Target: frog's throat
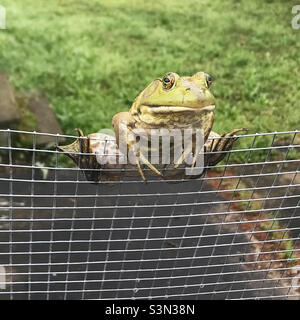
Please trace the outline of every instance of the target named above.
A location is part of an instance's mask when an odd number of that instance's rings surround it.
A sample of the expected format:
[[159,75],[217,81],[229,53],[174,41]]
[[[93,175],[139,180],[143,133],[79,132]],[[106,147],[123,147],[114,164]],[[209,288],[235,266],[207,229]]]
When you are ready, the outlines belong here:
[[214,111],[215,107],[215,105],[210,105],[199,108],[192,107],[176,106],[150,105],[144,105],[144,107],[147,107],[149,113],[167,113],[186,112],[201,112]]

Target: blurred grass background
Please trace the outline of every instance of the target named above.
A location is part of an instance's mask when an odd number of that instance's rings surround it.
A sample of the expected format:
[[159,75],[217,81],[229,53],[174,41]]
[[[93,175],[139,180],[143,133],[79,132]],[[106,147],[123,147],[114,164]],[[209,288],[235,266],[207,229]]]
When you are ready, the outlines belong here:
[[[198,71],[204,71],[212,75],[215,80],[212,89],[217,101],[214,131],[221,133],[239,127],[247,127],[250,133],[279,131],[299,129],[300,111],[300,71],[299,64],[300,42],[300,30],[293,30],[291,26],[292,15],[291,10],[298,1],[274,0],[232,0],[228,1],[216,0],[157,0],[153,1],[139,0],[53,0],[49,1],[29,0],[0,0],[7,12],[7,30],[0,30],[0,68],[9,72],[11,81],[18,90],[40,90],[47,95],[66,134],[74,134],[74,128],[78,127],[89,133],[111,127],[111,118],[115,113],[129,109],[134,99],[153,79],[170,71],[183,75],[191,75]],[[267,137],[262,139],[261,145],[270,143]]]

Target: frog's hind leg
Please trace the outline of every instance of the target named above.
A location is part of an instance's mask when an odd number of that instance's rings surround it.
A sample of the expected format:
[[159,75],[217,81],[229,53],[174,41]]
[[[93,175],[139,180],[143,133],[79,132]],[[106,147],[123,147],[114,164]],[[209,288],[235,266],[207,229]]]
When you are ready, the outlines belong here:
[[[226,133],[222,134],[219,138],[216,138],[213,142],[209,151],[213,153],[211,155],[210,153],[208,160],[208,164],[209,166],[213,166],[215,165],[222,160],[223,160],[226,155],[226,151],[228,151],[232,148],[233,144],[237,139],[239,137],[234,137],[234,136],[237,132],[246,131],[247,131],[247,129],[241,128],[239,129],[235,129],[230,132],[230,133],[226,134]],[[217,152],[215,153],[212,152]]]

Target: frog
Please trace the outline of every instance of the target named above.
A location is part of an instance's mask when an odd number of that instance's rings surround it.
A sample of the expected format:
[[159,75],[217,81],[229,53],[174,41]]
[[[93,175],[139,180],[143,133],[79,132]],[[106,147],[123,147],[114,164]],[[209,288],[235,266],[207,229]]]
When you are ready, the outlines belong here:
[[[201,130],[203,137],[202,145],[197,145],[194,133],[188,145],[183,145],[183,150],[178,158],[173,157],[169,166],[169,170],[162,171],[163,166],[154,164],[149,160],[149,154],[154,147],[150,144],[144,149],[136,150],[136,162],[133,164],[142,180],[147,183],[143,168],[148,167],[151,173],[166,179],[170,178],[169,172],[174,176],[170,179],[177,179],[182,176],[177,168],[182,165],[189,154],[193,154],[192,168],[196,163],[196,157],[199,152],[204,154],[204,167],[214,166],[221,161],[232,147],[237,138],[236,134],[247,129],[239,128],[220,135],[212,130],[214,122],[214,114],[216,107],[215,98],[211,91],[213,80],[211,76],[204,72],[197,72],[191,76],[180,76],[174,72],[169,72],[164,75],[155,79],[143,90],[137,96],[128,111],[119,112],[113,116],[112,121],[115,137],[110,136],[99,133],[91,134],[85,137],[81,129],[77,129],[79,138],[70,145],[57,147],[59,150],[67,154],[78,166],[85,169],[85,174],[89,180],[95,180],[101,179],[105,176],[109,179],[120,178],[122,167],[119,163],[115,164],[100,164],[99,158],[104,157],[104,153],[112,154],[125,155],[136,146],[136,139],[128,139],[135,136],[135,130],[143,130],[149,140],[153,129],[180,130],[190,129],[195,131]],[[174,149],[174,141],[170,140],[170,152]],[[132,164],[128,164],[126,168],[131,172]],[[98,174],[101,169],[108,170]],[[90,173],[87,169],[92,169]]]
[[[157,78],[150,83],[135,99],[129,111],[117,113],[113,118],[112,123],[115,132],[117,145],[120,145],[120,139],[127,147],[125,153],[130,151],[136,143],[136,140],[128,138],[129,134],[136,130],[142,129],[146,134],[150,142],[151,129],[178,129],[182,131],[186,129],[198,130],[202,130],[203,138],[204,152],[208,150],[205,144],[211,132],[214,121],[214,113],[216,106],[215,99],[210,90],[212,83],[212,77],[208,74],[204,72],[198,72],[191,76],[180,76],[174,72],[169,72],[162,77]],[[212,154],[210,164],[217,163],[227,154],[223,151],[229,151],[234,141],[232,138],[236,133],[245,129],[233,129],[230,133],[220,136],[212,134],[215,138],[209,150]],[[144,150],[138,150],[136,153],[137,157],[136,166],[139,173],[144,182],[147,182],[141,166],[142,163],[159,176],[164,175],[147,159],[152,147],[151,144]],[[172,159],[175,169],[182,164],[189,153],[194,155],[192,167],[196,164],[196,156],[201,150],[201,146],[197,146],[194,138],[195,132],[190,145],[184,146],[184,150],[178,159]],[[174,146],[170,146],[171,152]]]

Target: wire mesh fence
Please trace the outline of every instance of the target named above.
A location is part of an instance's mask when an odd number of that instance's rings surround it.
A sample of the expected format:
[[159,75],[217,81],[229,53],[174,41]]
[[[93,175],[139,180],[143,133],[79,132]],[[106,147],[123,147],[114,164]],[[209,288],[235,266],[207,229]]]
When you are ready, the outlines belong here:
[[[56,148],[62,140],[69,141],[77,137],[0,129],[0,299],[249,299],[300,299],[299,231],[300,227],[300,186],[299,163],[300,131],[293,131],[242,135],[222,162],[210,168],[198,179],[182,178],[170,181],[153,176],[146,185],[139,177],[94,182],[86,179],[85,170],[101,172],[101,168],[90,169],[79,168]],[[38,143],[43,134],[52,137],[54,142],[43,146]]]

